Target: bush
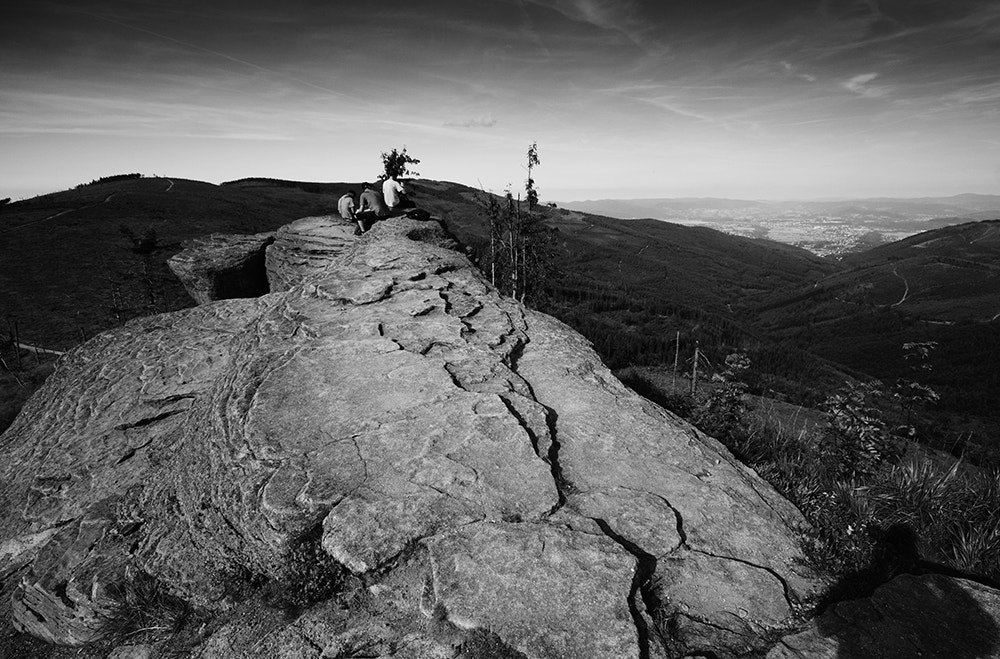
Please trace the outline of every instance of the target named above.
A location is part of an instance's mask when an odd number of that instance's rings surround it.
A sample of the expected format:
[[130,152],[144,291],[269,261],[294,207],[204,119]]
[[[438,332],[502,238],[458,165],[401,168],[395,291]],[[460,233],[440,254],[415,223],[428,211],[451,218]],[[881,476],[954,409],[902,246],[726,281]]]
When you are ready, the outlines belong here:
[[408,154],[405,145],[401,151],[394,148],[389,152],[382,152],[381,157],[383,164],[383,176],[387,178],[400,178],[408,176],[419,176],[419,173],[411,169],[409,166],[419,164],[420,160],[412,157]]
[[740,379],[749,367],[749,359],[744,355],[735,353],[727,356],[725,360],[725,367],[721,375],[722,383],[696,402],[691,419],[699,428],[723,441],[740,442],[747,436],[744,420],[747,410],[745,399],[747,385]]
[[120,224],[119,229],[120,233],[132,244],[131,251],[140,254],[149,254],[159,248],[158,237],[154,228],[149,227],[141,237],[136,235],[126,224]]
[[851,383],[827,399],[823,407],[828,419],[829,424],[821,439],[820,467],[838,481],[847,479],[868,478],[874,475],[884,460],[901,455],[900,446],[888,432],[877,400],[884,395],[878,387],[871,383]]

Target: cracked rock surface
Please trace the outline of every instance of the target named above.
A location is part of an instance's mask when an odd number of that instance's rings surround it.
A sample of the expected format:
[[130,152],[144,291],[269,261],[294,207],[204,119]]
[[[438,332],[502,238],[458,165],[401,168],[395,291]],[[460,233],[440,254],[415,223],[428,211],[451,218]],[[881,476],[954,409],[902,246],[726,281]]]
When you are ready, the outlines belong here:
[[[362,646],[374,656],[445,657],[487,641],[513,657],[640,658],[703,652],[730,658],[761,650],[761,639],[790,623],[798,600],[813,593],[819,582],[802,565],[795,541],[801,515],[715,441],[627,390],[610,374],[583,338],[563,324],[497,295],[436,224],[390,219],[356,240],[344,224],[308,217],[280,230],[266,255],[272,292],[260,298],[218,301],[176,313],[141,319],[93,339],[68,355],[0,440],[0,573],[17,627],[56,644],[83,644],[97,637],[117,584],[138,569],[197,607],[232,616],[198,649],[198,657],[348,656]],[[320,602],[294,619],[239,618],[227,593],[235,574],[280,580],[297,540],[315,531],[324,552],[352,573],[357,592],[347,607]]]
[[280,228],[275,232],[273,244],[269,245],[265,257],[266,275],[271,291],[283,291],[326,268],[330,261],[355,243],[354,224],[349,225],[338,217],[330,216],[317,216],[299,219]]

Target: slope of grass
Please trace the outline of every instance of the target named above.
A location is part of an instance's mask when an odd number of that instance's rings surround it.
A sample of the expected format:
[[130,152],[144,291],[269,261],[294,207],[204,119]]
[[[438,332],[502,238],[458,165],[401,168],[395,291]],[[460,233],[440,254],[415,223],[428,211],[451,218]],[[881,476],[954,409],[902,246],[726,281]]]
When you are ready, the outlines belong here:
[[[336,212],[336,201],[351,184],[331,184],[319,190],[308,191],[279,182],[252,182],[219,186],[185,179],[144,178],[93,184],[0,207],[0,243],[4,252],[0,264],[0,312],[7,319],[18,319],[24,341],[62,350],[79,342],[81,328],[88,336],[135,316],[177,309],[192,305],[179,282],[166,267],[166,260],[180,249],[183,241],[211,233],[254,233],[273,230],[296,218]],[[157,248],[146,254],[136,253],[122,231],[123,226],[139,237],[153,231],[157,239]]]
[[[960,461],[926,451],[903,438],[891,436],[883,430],[891,424],[861,400],[844,394],[829,399],[825,411],[799,410],[746,396],[742,385],[734,381],[712,384],[693,396],[686,387],[671,386],[665,375],[629,369],[618,376],[638,393],[688,419],[724,443],[736,457],[754,469],[802,511],[813,527],[801,540],[812,565],[829,576],[834,586],[828,596],[834,600],[869,594],[878,585],[903,572],[936,572],[994,583],[1000,582],[1000,471],[978,469]],[[871,437],[879,437],[872,454]]]

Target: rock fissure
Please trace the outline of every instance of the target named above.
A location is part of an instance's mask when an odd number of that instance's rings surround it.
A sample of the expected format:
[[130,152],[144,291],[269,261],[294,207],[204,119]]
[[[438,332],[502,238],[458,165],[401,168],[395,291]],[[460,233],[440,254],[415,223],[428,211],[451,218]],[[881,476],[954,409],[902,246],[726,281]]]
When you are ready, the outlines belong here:
[[455,367],[451,364],[446,362],[443,365],[443,369],[447,374],[456,388],[464,391],[468,391],[465,386],[459,378],[455,371]]
[[500,395],[499,397],[509,413],[518,423],[528,436],[535,454],[542,459],[547,461],[547,456],[540,455],[540,441],[535,431],[527,421],[509,400],[506,396]]
[[544,410],[546,422],[549,428],[550,444],[547,457],[551,475],[558,495],[558,500],[556,504],[547,514],[551,516],[560,510],[567,503],[567,496],[572,487],[564,476],[559,455],[561,445],[557,433],[557,414],[553,409],[539,403]]
[[748,560],[729,556],[715,554],[701,549],[692,549],[692,553],[697,553],[721,560],[733,561],[764,572],[771,575],[781,585],[783,594],[789,609],[794,610],[797,608],[798,604],[797,598],[786,579],[782,576],[774,569],[768,566],[760,565]]
[[348,496],[355,493],[357,491],[368,482],[370,475],[368,462],[364,456],[359,441],[359,435],[353,435],[348,438],[352,443],[355,449],[356,454],[361,463],[363,474],[361,482],[350,492]]
[[[526,387],[529,397],[544,410],[545,421],[548,429],[550,444],[547,454],[544,458],[549,465],[551,474],[558,496],[558,501],[546,515],[551,516],[563,508],[567,501],[567,496],[572,488],[571,483],[565,478],[559,458],[560,444],[558,430],[558,415],[555,410],[539,401],[530,382],[518,373],[517,365],[530,339],[525,336],[518,338],[505,359],[505,365],[515,374],[519,377]],[[538,454],[537,435],[534,442]]]
[[[637,598],[641,596],[644,606],[650,615],[654,615],[658,604],[655,596],[650,587],[650,583],[656,570],[657,562],[656,558],[616,532],[603,518],[589,518],[595,522],[605,535],[632,555],[636,561],[636,565],[630,590],[627,601],[629,611],[636,629],[640,659],[649,659],[651,636],[649,626],[638,605]],[[649,609],[650,604],[657,604],[656,608]]]
[[667,499],[663,496],[655,492],[651,492],[645,489],[640,489],[628,487],[624,487],[621,489],[640,494],[652,496],[660,501],[673,513],[676,524],[676,530],[679,540],[678,545],[666,552],[666,555],[679,549],[691,549],[687,542],[687,536],[683,516],[679,510]]
[[678,548],[683,548],[690,549],[687,540],[687,536],[683,517],[678,508],[674,506],[667,500],[663,497],[655,493],[652,495],[661,500],[674,514],[676,522],[676,530],[678,534],[679,540]]
[[186,408],[177,410],[168,410],[156,415],[144,418],[137,421],[119,425],[114,428],[117,430],[122,431],[144,427],[150,425],[168,418],[188,411]]

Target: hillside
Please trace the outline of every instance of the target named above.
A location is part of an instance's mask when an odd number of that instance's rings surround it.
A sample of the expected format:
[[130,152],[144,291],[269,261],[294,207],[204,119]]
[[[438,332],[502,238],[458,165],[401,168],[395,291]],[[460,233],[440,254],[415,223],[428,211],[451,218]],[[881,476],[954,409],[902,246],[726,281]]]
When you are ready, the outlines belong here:
[[[904,362],[902,346],[906,342],[931,341],[938,343],[927,369],[919,377],[943,395],[939,408],[965,415],[965,419],[947,419],[952,432],[969,432],[991,443],[1000,424],[995,403],[1000,393],[1000,247],[1000,221],[984,221],[932,230],[843,259],[844,270],[787,294],[780,294],[757,308],[761,331],[799,343],[820,355],[890,382],[913,375],[911,365]],[[987,428],[967,423],[969,414],[988,418]]]
[[[164,263],[184,241],[207,233],[252,233],[271,230],[293,218],[333,212],[339,195],[357,184],[330,184],[248,179],[219,186],[181,179],[143,178],[90,185],[0,207],[0,235],[12,247],[0,266],[0,304],[5,320],[17,320],[23,341],[62,350],[95,333],[135,316],[182,308],[192,303]],[[695,340],[703,340],[703,350],[721,342],[733,347],[759,341],[746,333],[740,313],[753,299],[804,280],[816,280],[836,270],[836,266],[806,252],[771,241],[743,239],[707,229],[650,221],[627,222],[558,209],[546,209],[562,277],[553,282],[547,308],[584,331],[614,365],[661,362],[672,358],[674,332],[683,328],[682,349],[689,353]],[[476,198],[484,193],[459,184],[421,180],[409,183],[417,204],[445,219],[450,229],[467,245],[483,247],[487,230]],[[140,254],[120,229],[123,225],[139,238],[155,231],[155,247]]]
[[[250,180],[222,186],[182,179],[144,178],[98,183],[0,206],[0,244],[4,253],[0,263],[0,323],[18,321],[22,341],[63,350],[79,342],[81,331],[88,336],[135,316],[190,307],[191,301],[165,264],[167,258],[178,251],[183,241],[213,232],[250,233],[272,230],[300,216],[330,212],[349,184],[326,185],[296,184],[293,188],[274,181]],[[122,231],[123,225],[139,239],[155,235],[155,239],[142,254]]]
[[875,245],[896,241],[922,231],[978,220],[1000,218],[1000,196],[966,194],[949,197],[907,199],[881,198],[816,201],[760,201],[721,199],[638,199],[568,202],[560,205],[580,211],[620,218],[649,218],[714,228],[736,235],[752,237],[768,237],[802,247],[821,255],[839,255],[865,251]]
[[[845,376],[832,365],[805,354],[789,345],[778,345],[751,329],[749,314],[757,301],[805,281],[816,281],[839,270],[838,264],[792,246],[768,240],[741,238],[710,229],[650,220],[626,221],[546,206],[543,211],[559,269],[547,286],[547,295],[537,302],[543,310],[562,319],[593,341],[607,363],[616,368],[632,365],[673,363],[678,330],[681,334],[681,363],[692,355],[697,341],[711,362],[720,362],[730,351],[750,352],[761,379],[759,387],[801,391],[802,380],[819,387],[841,382]],[[483,192],[453,183],[418,181],[416,201],[446,219],[450,231],[481,254],[487,246],[487,228],[476,200]]]

